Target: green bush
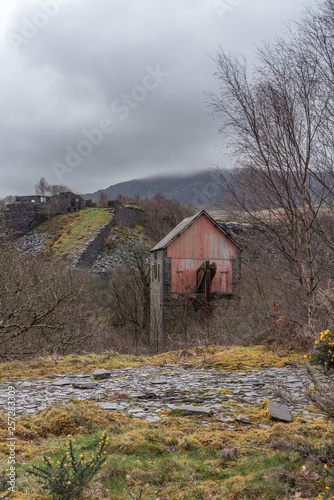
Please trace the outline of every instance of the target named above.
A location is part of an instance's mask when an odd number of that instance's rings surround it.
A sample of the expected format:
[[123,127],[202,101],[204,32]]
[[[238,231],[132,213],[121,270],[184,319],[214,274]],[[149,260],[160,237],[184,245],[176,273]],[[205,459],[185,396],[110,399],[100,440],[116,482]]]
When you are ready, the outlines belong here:
[[8,487],[10,486],[9,481],[9,476],[6,475],[6,472],[9,470],[7,469],[2,469],[0,472],[0,492],[3,492],[4,494],[8,493],[9,495]]
[[325,332],[321,332],[319,339],[315,341],[315,346],[314,351],[309,358],[311,363],[322,367],[326,372],[334,368],[334,335],[328,330],[323,331]]
[[325,500],[333,498],[334,488],[334,472],[328,469],[327,464],[324,465],[324,466],[326,470],[326,474],[327,476],[330,480],[329,486],[327,485],[323,494],[319,494],[318,497],[323,499]]
[[104,449],[109,440],[104,433],[100,438],[98,452],[91,454],[91,459],[85,460],[84,454],[80,454],[78,458],[74,454],[72,439],[65,445],[69,448],[62,460],[58,460],[54,465],[50,460],[50,457],[44,456],[44,461],[46,465],[44,467],[34,466],[26,472],[37,476],[44,490],[48,491],[56,500],[69,500],[77,497],[92,478],[101,468],[105,464],[106,458],[106,453]]

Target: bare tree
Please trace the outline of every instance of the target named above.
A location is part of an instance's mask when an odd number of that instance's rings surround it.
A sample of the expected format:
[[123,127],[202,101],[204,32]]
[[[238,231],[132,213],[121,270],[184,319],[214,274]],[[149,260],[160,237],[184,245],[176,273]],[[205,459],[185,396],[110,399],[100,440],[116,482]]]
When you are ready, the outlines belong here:
[[216,58],[217,70],[215,75],[220,85],[220,92],[218,96],[210,94],[208,100],[213,116],[222,119],[221,131],[235,160],[232,173],[217,172],[228,202],[241,213],[246,220],[266,225],[269,236],[285,258],[286,262],[305,294],[308,304],[308,322],[312,325],[315,308],[315,293],[324,274],[319,257],[324,245],[332,249],[334,240],[332,227],[328,222],[328,208],[333,204],[333,176],[328,164],[333,151],[331,144],[324,145],[324,137],[331,128],[333,105],[332,88],[324,84],[323,71],[315,57],[310,65],[309,53],[305,48],[305,34],[298,28],[287,41],[278,40],[271,46],[265,45],[258,53],[259,64],[254,68],[253,79],[249,78],[246,63],[220,52]]
[[68,186],[61,184],[49,184],[44,177],[41,177],[38,182],[38,183],[35,184],[35,194],[43,197],[49,195],[54,196],[58,195],[62,193],[71,192],[71,190]]
[[102,191],[99,193],[99,197],[97,201],[97,206],[100,208],[104,208],[108,207],[108,197],[106,193]]
[[53,185],[49,185],[47,190],[49,195],[55,196],[64,193],[73,191],[67,186],[62,184],[55,184]]
[[168,199],[161,193],[157,193],[151,198],[136,198],[136,203],[144,209],[145,215],[144,225],[146,234],[155,241],[159,241],[163,237],[170,231],[180,222],[186,217],[194,214],[194,210],[193,207],[185,205],[178,201]]
[[47,195],[49,191],[50,187],[50,185],[49,185],[44,177],[41,177],[37,183],[35,185],[35,194],[43,197]]

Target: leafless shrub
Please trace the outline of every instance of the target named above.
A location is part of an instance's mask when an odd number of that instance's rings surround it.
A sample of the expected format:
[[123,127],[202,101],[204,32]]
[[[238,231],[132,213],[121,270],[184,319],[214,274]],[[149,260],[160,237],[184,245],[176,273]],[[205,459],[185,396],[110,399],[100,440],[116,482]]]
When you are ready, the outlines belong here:
[[108,197],[106,193],[102,191],[99,193],[99,197],[96,203],[97,207],[102,208],[108,207]]
[[236,447],[232,448],[227,448],[219,451],[217,455],[218,458],[224,461],[233,461],[237,460],[239,453],[240,448]]
[[333,285],[330,279],[327,286],[318,290],[315,304],[316,304],[315,322],[313,328],[304,328],[305,333],[314,340],[318,337],[321,331],[328,329],[333,332],[334,326],[334,294]]
[[125,338],[126,343],[129,344],[129,337],[133,339],[131,343],[136,353],[143,345],[147,347],[149,338],[150,302],[150,280],[146,249],[139,247],[133,251],[132,256],[128,255],[127,265],[114,269],[107,277],[104,283],[101,296],[101,302],[104,308],[108,308],[109,316],[108,324],[112,328],[118,330],[118,339]]
[[194,214],[195,212],[194,208],[183,204],[177,200],[172,200],[168,199],[161,193],[156,193],[150,198],[146,197],[144,198],[137,195],[133,197],[127,197],[119,196],[118,199],[124,202],[129,202],[139,206],[144,209],[145,215],[143,221],[143,225],[146,235],[155,241],[159,241],[162,238],[186,217]]
[[61,354],[83,350],[89,350],[92,337],[99,330],[98,319],[98,311],[87,292],[92,288],[92,278],[88,278],[85,273],[69,269],[65,264],[51,262],[42,257],[35,258],[19,255],[10,245],[2,243],[0,250],[0,273],[1,279],[0,302],[0,356],[5,359],[54,353]]
[[325,376],[319,377],[319,371],[314,369],[308,364],[306,364],[306,372],[309,383],[308,387],[306,387],[305,394],[309,401],[322,412],[330,419],[334,419],[334,374],[329,373]]

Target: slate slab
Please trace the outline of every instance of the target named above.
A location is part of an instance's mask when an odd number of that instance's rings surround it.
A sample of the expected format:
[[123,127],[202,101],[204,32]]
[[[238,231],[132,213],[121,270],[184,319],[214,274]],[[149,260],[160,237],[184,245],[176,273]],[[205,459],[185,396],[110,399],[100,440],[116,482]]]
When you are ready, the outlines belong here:
[[286,405],[275,402],[270,402],[268,405],[268,409],[270,412],[273,419],[288,422],[292,422],[292,415],[289,409]]
[[111,372],[107,370],[103,369],[98,369],[93,372],[93,378],[97,380],[102,380],[110,378],[111,374]]
[[147,417],[147,413],[144,412],[144,411],[140,411],[142,412],[130,413],[133,418],[142,418]]
[[243,414],[240,414],[238,415],[236,420],[241,423],[249,424],[251,423],[249,417]]
[[118,407],[117,403],[109,402],[99,402],[95,404],[98,405],[104,410],[109,411],[113,411],[118,409]]
[[226,423],[234,421],[234,418],[233,418],[229,416],[225,417],[220,417],[219,420],[220,421],[224,423]]
[[173,411],[180,412],[184,412],[185,414],[192,415],[209,415],[212,413],[212,409],[208,407],[202,406],[198,406],[188,405],[182,404],[184,405],[175,406],[173,407]]
[[54,386],[59,386],[59,387],[71,385],[73,381],[69,380],[71,379],[65,378],[60,380],[56,380],[51,384]]
[[129,408],[128,413],[135,413],[133,414],[143,413],[145,411],[144,408],[139,407],[135,407],[130,409]]
[[162,419],[157,416],[148,416],[146,419],[147,421],[151,423],[155,423],[161,421],[161,420]]
[[73,388],[79,389],[86,390],[94,389],[98,384],[93,382],[76,382],[72,384]]

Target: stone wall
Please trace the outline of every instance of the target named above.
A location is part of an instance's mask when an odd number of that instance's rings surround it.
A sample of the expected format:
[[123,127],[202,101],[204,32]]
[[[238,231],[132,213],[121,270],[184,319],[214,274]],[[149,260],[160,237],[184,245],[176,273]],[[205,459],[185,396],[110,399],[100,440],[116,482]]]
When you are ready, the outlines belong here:
[[18,201],[8,205],[4,213],[5,224],[8,225],[11,236],[17,238],[27,234],[31,230],[38,225],[45,210],[45,206],[42,204],[38,204],[30,202],[22,202]]
[[114,201],[114,205],[115,216],[117,221],[117,225],[121,226],[125,226],[133,229],[138,225],[142,225],[143,221],[144,213],[143,209],[134,205],[121,203],[117,201]]
[[46,219],[58,213],[65,213],[75,211],[85,207],[85,200],[78,195],[69,192],[54,196],[49,197],[33,196],[23,196],[17,197],[15,203],[8,204],[4,212],[5,220],[11,231],[12,237],[17,238],[26,235],[35,227]]
[[17,196],[16,199],[17,202],[22,202],[37,203],[35,204],[46,202],[49,198],[50,197],[45,197],[38,195],[31,195],[27,196]]
[[232,287],[233,295],[239,295],[239,289],[241,277],[241,255],[242,251],[239,247],[237,256],[234,260],[233,258],[232,267],[233,265],[232,272],[232,278],[233,282],[232,283]]
[[133,229],[135,226],[140,225],[143,216],[143,212],[142,208],[125,205],[119,202],[115,201],[113,207],[114,213],[114,217],[108,224],[103,227],[86,248],[77,262],[75,267],[81,268],[85,267],[90,269],[96,261],[104,243],[105,243],[112,228],[116,226],[125,226]]
[[94,237],[86,247],[78,260],[75,265],[76,268],[91,268],[97,259],[100,251],[107,238],[110,231],[116,224],[116,220],[113,219],[103,227]]
[[58,195],[50,197],[49,203],[52,210],[57,213],[63,213],[75,211],[79,210],[85,207],[85,201],[82,197],[71,192],[63,193]]
[[171,259],[167,257],[167,249],[163,250],[159,250],[151,253],[151,309],[150,313],[151,317],[151,325],[150,330],[151,340],[151,344],[157,352],[164,350],[166,346],[166,338],[170,313],[171,287]]

